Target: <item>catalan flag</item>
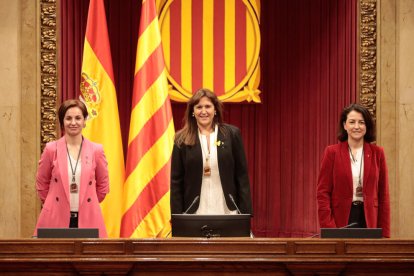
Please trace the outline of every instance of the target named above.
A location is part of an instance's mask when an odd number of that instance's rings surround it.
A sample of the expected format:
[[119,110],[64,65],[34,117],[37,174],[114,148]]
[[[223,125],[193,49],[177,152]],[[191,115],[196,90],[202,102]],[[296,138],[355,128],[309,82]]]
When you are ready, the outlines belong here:
[[87,106],[89,114],[86,127],[83,131],[83,135],[90,140],[102,144],[107,158],[110,184],[110,192],[101,204],[105,223],[109,237],[119,237],[122,212],[122,197],[123,185],[125,178],[125,173],[123,151],[119,120],[118,109],[110,49],[104,5],[103,0],[90,0],[84,46],[81,83],[81,98]]
[[141,15],[136,59],[134,84],[126,170],[126,181],[124,185],[124,213],[122,219],[121,236],[138,238],[143,237],[166,237],[170,232],[170,191],[169,187],[170,175],[170,166],[174,134],[174,129],[164,61],[157,13],[154,0],[143,0],[141,10]]

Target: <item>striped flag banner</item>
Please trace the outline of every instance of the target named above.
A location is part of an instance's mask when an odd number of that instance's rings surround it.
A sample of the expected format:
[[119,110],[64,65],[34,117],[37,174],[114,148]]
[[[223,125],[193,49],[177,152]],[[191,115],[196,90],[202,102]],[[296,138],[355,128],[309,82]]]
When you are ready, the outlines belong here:
[[170,166],[174,135],[174,128],[167,81],[157,13],[154,0],[144,0],[142,3],[140,25],[136,59],[132,106],[126,169],[126,180],[124,186],[124,212],[121,227],[121,236],[138,238],[151,237],[165,237],[169,235],[171,229],[170,222]]
[[110,192],[101,204],[103,214],[105,223],[109,237],[119,237],[122,212],[122,198],[123,186],[125,179],[125,173],[123,151],[114,78],[105,11],[103,0],[90,0],[86,32],[84,46],[81,82],[80,87],[81,93],[80,98],[84,101],[87,106],[89,115],[83,135],[91,141],[102,144],[104,149],[108,164],[110,187]]

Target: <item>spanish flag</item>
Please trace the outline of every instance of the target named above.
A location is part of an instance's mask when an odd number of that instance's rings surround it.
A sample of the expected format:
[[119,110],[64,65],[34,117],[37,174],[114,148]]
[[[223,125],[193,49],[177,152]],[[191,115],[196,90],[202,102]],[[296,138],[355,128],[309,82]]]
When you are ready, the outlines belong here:
[[138,238],[149,237],[165,237],[169,235],[171,229],[170,222],[170,166],[174,135],[174,127],[168,91],[168,87],[155,0],[144,0],[142,3],[140,25],[136,59],[134,84],[126,169],[126,181],[124,185],[124,213],[122,219],[121,236]]
[[82,68],[81,87],[81,98],[87,105],[89,116],[86,127],[83,131],[83,135],[91,141],[102,144],[104,149],[108,164],[110,187],[110,191],[101,205],[105,223],[109,237],[119,237],[122,212],[122,198],[123,185],[125,178],[125,170],[121,135],[113,70],[104,4],[103,0],[90,0],[84,47]]

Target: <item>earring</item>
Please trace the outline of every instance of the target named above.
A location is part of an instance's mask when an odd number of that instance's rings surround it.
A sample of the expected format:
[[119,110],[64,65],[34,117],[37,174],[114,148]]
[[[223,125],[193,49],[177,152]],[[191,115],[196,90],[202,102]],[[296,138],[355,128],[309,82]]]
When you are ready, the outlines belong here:
[[195,115],[196,114],[192,113],[192,117],[195,117]]
[[217,113],[216,110],[214,114],[216,117]]

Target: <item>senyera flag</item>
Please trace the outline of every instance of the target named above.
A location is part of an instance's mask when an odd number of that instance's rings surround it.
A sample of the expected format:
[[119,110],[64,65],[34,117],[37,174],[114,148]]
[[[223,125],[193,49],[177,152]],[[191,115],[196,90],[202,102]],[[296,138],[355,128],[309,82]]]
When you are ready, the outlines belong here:
[[174,129],[166,74],[157,13],[154,0],[144,0],[142,4],[138,43],[136,57],[135,74],[127,159],[126,172],[126,181],[124,185],[124,213],[122,218],[121,237],[168,237],[171,229],[170,222],[170,166],[174,135]]
[[104,5],[103,0],[90,0],[83,56],[81,84],[81,93],[80,97],[87,105],[89,116],[83,135],[92,141],[102,144],[104,149],[108,164],[110,187],[110,192],[101,204],[105,223],[109,237],[119,237],[122,212],[122,198],[123,185],[125,178],[125,170],[121,135],[113,70]]

